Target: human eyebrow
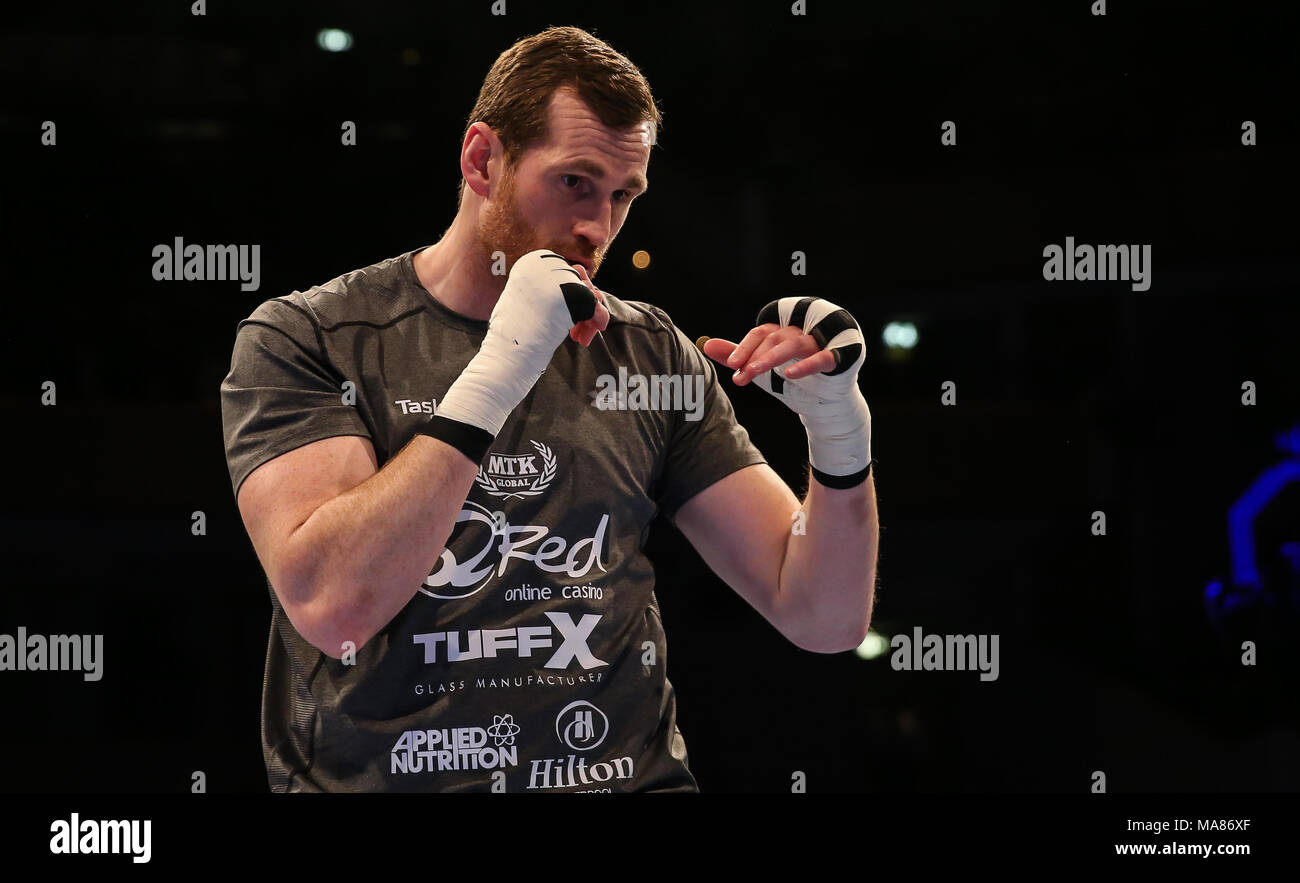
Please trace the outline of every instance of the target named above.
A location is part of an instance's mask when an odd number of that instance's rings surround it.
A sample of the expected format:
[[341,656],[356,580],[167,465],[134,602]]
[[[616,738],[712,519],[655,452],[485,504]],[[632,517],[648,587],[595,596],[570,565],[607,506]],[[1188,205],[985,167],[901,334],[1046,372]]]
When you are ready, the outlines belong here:
[[[605,169],[597,163],[587,159],[579,159],[560,164],[566,168],[571,168],[585,173],[597,179],[605,177]],[[642,194],[648,190],[648,182],[642,174],[638,172],[631,175],[623,185],[624,189],[630,189]]]

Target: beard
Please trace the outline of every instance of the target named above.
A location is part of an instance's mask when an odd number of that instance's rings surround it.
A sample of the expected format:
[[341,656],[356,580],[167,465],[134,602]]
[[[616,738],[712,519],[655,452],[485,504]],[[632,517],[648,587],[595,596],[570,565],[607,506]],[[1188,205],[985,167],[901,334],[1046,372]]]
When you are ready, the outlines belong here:
[[483,207],[478,222],[478,248],[484,266],[492,267],[494,253],[499,251],[505,255],[505,267],[507,274],[522,255],[541,248],[548,248],[558,254],[591,258],[593,266],[591,276],[595,274],[603,257],[599,250],[589,256],[585,249],[565,246],[555,247],[541,241],[536,228],[524,219],[518,205],[515,176],[513,172],[506,170],[499,197]]

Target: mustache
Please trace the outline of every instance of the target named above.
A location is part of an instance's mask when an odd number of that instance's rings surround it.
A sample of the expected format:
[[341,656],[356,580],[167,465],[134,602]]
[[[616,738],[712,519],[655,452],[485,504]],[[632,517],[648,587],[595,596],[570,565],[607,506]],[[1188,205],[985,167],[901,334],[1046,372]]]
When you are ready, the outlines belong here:
[[600,252],[589,252],[585,249],[571,246],[565,247],[563,246],[559,247],[551,246],[549,249],[563,255],[567,255],[594,262]]

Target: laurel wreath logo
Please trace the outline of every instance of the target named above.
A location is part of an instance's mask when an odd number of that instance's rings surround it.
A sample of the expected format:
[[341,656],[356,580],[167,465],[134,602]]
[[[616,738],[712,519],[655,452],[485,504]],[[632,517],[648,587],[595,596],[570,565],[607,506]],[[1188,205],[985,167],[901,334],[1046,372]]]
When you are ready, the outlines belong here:
[[510,491],[502,490],[495,480],[481,466],[474,481],[492,496],[505,499],[529,497],[540,495],[555,478],[557,470],[557,459],[552,450],[544,444],[532,439],[531,443],[541,456],[544,464],[542,472],[527,489]]

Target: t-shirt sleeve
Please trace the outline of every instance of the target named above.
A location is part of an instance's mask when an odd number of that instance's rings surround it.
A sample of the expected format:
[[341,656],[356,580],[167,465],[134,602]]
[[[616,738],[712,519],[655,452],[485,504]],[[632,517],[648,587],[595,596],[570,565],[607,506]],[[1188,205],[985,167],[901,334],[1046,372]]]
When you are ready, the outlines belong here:
[[259,306],[237,329],[230,370],[220,387],[225,454],[236,499],[244,479],[261,464],[306,444],[330,437],[349,435],[372,437],[356,407],[343,403],[343,377],[325,355],[315,322],[305,309],[284,299],[270,299]]
[[674,424],[668,443],[659,484],[658,505],[665,516],[671,520],[682,505],[717,481],[746,466],[768,462],[752,442],[746,429],[737,422],[733,408],[719,381],[713,361],[704,355],[684,333],[676,327],[662,310],[654,307],[654,312],[673,332],[670,342],[677,371],[685,380],[703,374],[703,402],[696,421],[688,410],[672,411]]

